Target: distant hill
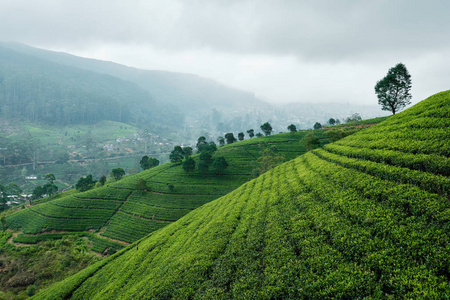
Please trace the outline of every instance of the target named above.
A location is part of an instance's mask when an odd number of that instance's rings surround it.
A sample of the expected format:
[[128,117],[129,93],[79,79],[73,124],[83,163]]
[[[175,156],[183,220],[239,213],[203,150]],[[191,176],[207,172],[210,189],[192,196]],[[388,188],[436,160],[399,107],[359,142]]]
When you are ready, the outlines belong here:
[[450,90],[433,96],[381,123],[287,162],[238,188],[232,192],[193,211],[174,223],[142,239],[106,260],[92,266],[38,294],[35,299],[55,299],[66,298],[79,299],[196,298],[213,299],[236,298],[259,299],[300,299],[423,298],[444,299],[450,297],[450,193],[450,145],[449,141],[450,113]]
[[[258,125],[255,115],[264,115],[263,120],[270,118],[271,105],[256,99],[253,94],[228,87],[209,79],[200,77],[196,75],[155,70],[144,70],[125,66],[110,62],[78,57],[69,54],[56,52],[30,47],[22,44],[6,43],[0,45],[17,53],[45,61],[55,63],[59,65],[111,76],[116,79],[120,79],[136,85],[147,92],[156,103],[165,108],[169,107],[176,117],[169,119],[169,125],[172,121],[178,126],[181,118],[177,115],[181,112],[187,123],[191,126],[200,121],[204,126],[206,130],[211,130],[210,126],[213,125],[212,130],[216,130],[217,122],[229,123],[227,130],[244,130]],[[159,112],[161,108],[157,106],[152,109],[151,113]],[[211,120],[212,114],[216,110],[215,120]],[[240,120],[241,124],[234,124]],[[216,118],[218,112],[220,117]]]
[[149,92],[130,82],[114,77],[59,64],[11,50],[0,45],[0,108],[2,117],[11,120],[26,119],[27,121],[42,122],[58,125],[75,124],[91,124],[103,120],[109,120],[129,123],[150,122],[155,126],[165,126],[179,123],[176,119],[176,111],[171,111],[166,105],[160,104],[153,99]]

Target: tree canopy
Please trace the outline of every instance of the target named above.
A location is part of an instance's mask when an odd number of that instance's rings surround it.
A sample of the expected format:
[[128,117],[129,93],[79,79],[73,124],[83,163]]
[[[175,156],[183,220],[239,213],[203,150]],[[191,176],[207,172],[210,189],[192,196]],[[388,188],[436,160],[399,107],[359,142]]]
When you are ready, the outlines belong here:
[[93,180],[92,174],[88,174],[87,176],[83,177],[80,178],[77,182],[75,186],[76,189],[80,191],[86,191],[90,189],[95,186],[96,181]]
[[143,170],[146,170],[154,167],[159,165],[159,160],[158,160],[155,158],[149,157],[144,155],[140,161],[140,165]]
[[272,135],[271,134],[273,129],[272,128],[272,127],[269,122],[267,122],[260,126],[261,129],[265,135],[266,136]]
[[410,93],[411,85],[411,77],[405,65],[399,62],[395,67],[390,68],[386,76],[377,82],[375,86],[375,92],[378,98],[378,103],[382,106],[382,110],[390,111],[394,114],[400,109],[411,103],[410,101],[412,97]]
[[218,175],[221,175],[224,171],[229,165],[225,158],[222,156],[218,156],[220,157],[215,158],[212,164],[212,168],[215,170]]
[[182,166],[182,168],[186,171],[187,175],[194,170],[195,170],[196,164],[193,158],[192,157],[188,157],[183,161]]
[[295,125],[293,124],[290,125],[286,128],[291,132],[297,132],[297,129]]
[[185,155],[184,151],[183,151],[182,147],[177,145],[177,146],[174,147],[174,149],[169,156],[169,160],[170,159],[172,163],[180,163],[184,157]]
[[235,142],[236,140],[236,138],[235,138],[233,133],[227,133],[226,132],[225,137],[227,144],[230,144]]
[[311,130],[304,136],[300,142],[300,143],[306,147],[307,151],[313,150],[314,149],[320,146],[320,142],[319,138],[315,135],[313,131]]
[[112,169],[111,174],[112,177],[117,181],[121,179],[125,174],[125,172],[123,168],[114,168],[116,169]]

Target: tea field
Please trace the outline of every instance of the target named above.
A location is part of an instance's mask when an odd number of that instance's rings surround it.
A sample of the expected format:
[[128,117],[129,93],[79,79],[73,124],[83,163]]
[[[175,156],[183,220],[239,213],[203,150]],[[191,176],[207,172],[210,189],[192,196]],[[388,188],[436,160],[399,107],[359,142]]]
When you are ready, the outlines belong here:
[[[39,293],[35,299],[180,299],[446,299],[450,298],[450,238],[449,159],[450,91],[437,94],[377,125],[289,161],[246,183],[222,197],[190,212],[173,223],[137,241],[118,253]],[[186,187],[179,190],[179,196],[191,190],[202,196],[212,192],[216,196],[232,186],[226,183],[227,178],[211,178],[217,190],[193,184],[192,179],[179,173],[180,179],[185,178]],[[144,173],[149,188],[162,193],[165,181],[158,179],[156,172],[178,174],[174,166],[162,166],[156,170]],[[240,160],[244,152],[242,148],[232,157]],[[115,186],[125,188],[129,181],[123,181]],[[124,202],[134,198],[129,194]]]
[[[111,239],[130,243],[177,220],[191,211],[232,191],[247,181],[253,178],[252,171],[255,167],[255,163],[260,154],[262,145],[267,146],[275,146],[278,150],[277,154],[284,156],[285,160],[290,160],[304,153],[306,148],[299,143],[307,132],[296,132],[251,139],[223,146],[215,152],[214,156],[224,156],[229,165],[223,174],[217,175],[213,171],[209,171],[204,174],[197,171],[187,174],[179,164],[168,163],[134,175],[127,176],[116,182],[100,188],[81,193],[70,193],[66,196],[47,201],[43,199],[40,203],[7,216],[7,227],[16,230],[20,230],[25,234],[39,234],[50,231],[84,232],[89,231],[99,232],[101,236]],[[146,190],[136,190],[136,182],[140,179],[146,180]],[[315,133],[320,139],[322,144],[328,142],[321,129]],[[194,159],[198,160],[198,156],[194,154]]]

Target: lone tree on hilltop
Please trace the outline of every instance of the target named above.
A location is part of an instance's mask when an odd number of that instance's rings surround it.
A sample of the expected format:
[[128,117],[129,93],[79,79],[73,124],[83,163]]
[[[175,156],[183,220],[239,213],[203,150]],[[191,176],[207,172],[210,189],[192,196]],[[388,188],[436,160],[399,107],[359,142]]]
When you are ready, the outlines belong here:
[[321,129],[322,128],[322,124],[318,122],[316,122],[313,127],[315,129]]
[[264,124],[260,126],[261,130],[264,132],[265,136],[267,136],[271,135],[272,131],[273,130],[271,125],[269,125],[271,124],[267,122],[265,123]]
[[247,130],[247,132],[250,138],[253,138],[255,134],[254,133],[254,129],[251,129]]
[[411,85],[411,77],[405,65],[399,62],[394,68],[390,68],[386,76],[382,79],[378,81],[375,87],[375,92],[378,98],[378,103],[382,106],[382,110],[392,111],[393,115],[400,109],[411,103],[410,101],[412,97],[410,93]]
[[245,133],[242,132],[238,133],[238,137],[239,141],[245,140],[244,139],[244,134]]

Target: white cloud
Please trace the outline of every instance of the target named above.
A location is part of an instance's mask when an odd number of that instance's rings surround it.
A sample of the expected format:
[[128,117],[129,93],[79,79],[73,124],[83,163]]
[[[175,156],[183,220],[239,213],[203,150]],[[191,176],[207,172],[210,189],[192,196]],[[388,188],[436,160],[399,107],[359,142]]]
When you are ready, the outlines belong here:
[[385,75],[388,69],[400,61],[406,64],[413,78],[413,92],[419,99],[441,90],[448,89],[448,57],[450,53],[450,22],[447,16],[450,3],[444,0],[353,1],[247,0],[240,1],[210,0],[169,1],[47,0],[32,3],[25,0],[0,0],[0,40],[13,40],[41,47],[112,61],[143,68],[193,73],[212,78],[229,85],[254,92],[257,96],[272,102],[315,101],[341,101],[363,103],[377,102],[372,86]]

